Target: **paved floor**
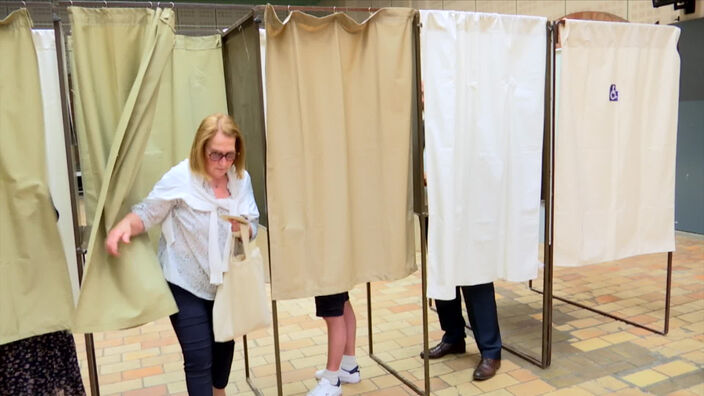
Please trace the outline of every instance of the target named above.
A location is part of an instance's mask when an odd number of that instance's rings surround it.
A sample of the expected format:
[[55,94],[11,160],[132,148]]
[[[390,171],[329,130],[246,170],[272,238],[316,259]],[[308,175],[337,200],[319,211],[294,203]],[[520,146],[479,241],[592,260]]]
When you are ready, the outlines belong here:
[[[430,369],[432,393],[438,395],[624,395],[704,395],[704,236],[677,232],[677,250],[674,256],[670,329],[668,336],[658,335],[559,301],[554,301],[552,363],[545,371],[504,350],[501,370],[493,379],[483,382],[471,382],[471,373],[478,360],[477,349],[469,336],[467,354],[432,361]],[[95,334],[101,395],[186,395],[180,350],[167,318],[138,328],[117,332]],[[580,268],[556,268],[554,283],[555,294],[657,328],[663,328],[665,290],[666,254],[657,254]],[[423,366],[418,354],[422,347],[421,276],[417,273],[401,281],[372,283],[374,353],[411,380],[423,386]],[[314,317],[314,306],[312,298],[279,302],[283,390],[284,395],[304,394],[316,384],[312,374],[325,363],[326,339],[323,321]],[[505,343],[535,356],[540,356],[542,297],[523,284],[497,282],[496,286],[502,334]],[[368,357],[367,306],[365,288],[362,284],[350,293],[358,317],[358,354],[363,380],[358,384],[343,386],[344,395],[408,395],[414,393]],[[270,329],[253,333],[249,338],[249,352],[252,377],[265,395],[276,395],[273,337]],[[245,379],[242,342],[237,342],[228,394],[252,394]],[[441,336],[437,316],[430,311],[429,324],[431,347]],[[76,337],[86,388],[88,384],[83,337]]]

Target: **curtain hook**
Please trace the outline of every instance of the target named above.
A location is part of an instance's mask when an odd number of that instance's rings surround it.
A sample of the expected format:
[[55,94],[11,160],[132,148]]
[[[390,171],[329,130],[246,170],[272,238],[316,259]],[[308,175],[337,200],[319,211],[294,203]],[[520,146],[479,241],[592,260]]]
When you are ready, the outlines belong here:
[[287,7],[287,12],[290,13],[291,12],[291,8],[290,3]]
[[334,13],[338,12],[336,10],[336,6],[333,6],[333,13]]
[[175,7],[175,5],[173,1],[170,2],[171,6],[171,9],[174,9]]
[[159,2],[158,0],[157,5],[156,7],[159,8],[160,6],[160,0]]
[[23,0],[22,2],[23,8],[24,8],[28,7],[26,5],[26,1]]

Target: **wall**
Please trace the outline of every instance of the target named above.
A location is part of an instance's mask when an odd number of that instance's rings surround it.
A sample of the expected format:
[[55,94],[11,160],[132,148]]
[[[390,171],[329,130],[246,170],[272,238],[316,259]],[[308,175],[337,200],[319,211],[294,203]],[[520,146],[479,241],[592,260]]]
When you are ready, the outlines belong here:
[[704,234],[704,49],[704,19],[697,19],[676,24],[682,29],[679,44],[681,64],[680,93],[677,147],[677,158],[675,204],[675,211],[676,229],[686,231]]
[[[309,0],[292,0],[289,4],[306,4],[322,6],[334,6],[344,9],[344,7],[375,8],[391,6],[433,9],[448,9],[472,11],[544,16],[552,20],[574,12],[583,11],[601,11],[613,13],[632,22],[669,24],[676,22],[704,17],[704,0],[696,0],[696,10],[694,14],[685,15],[681,10],[675,11],[671,5],[657,8],[653,8],[651,0]],[[177,8],[177,31],[182,34],[212,34],[218,29],[225,28],[244,15],[245,11],[220,9],[186,8]],[[36,26],[42,28],[51,27],[51,1],[26,1]],[[4,18],[7,14],[21,5],[18,1],[6,2],[0,1],[0,18]],[[64,21],[68,20],[65,7],[56,7],[58,14]],[[362,21],[369,13],[349,13],[355,18]],[[230,3],[251,4],[255,1],[235,0]],[[268,1],[274,4],[285,4],[285,1]],[[197,1],[192,2],[222,2],[217,0],[209,0]],[[169,4],[164,1],[162,5]]]
[[403,7],[410,7],[424,9],[436,9],[457,10],[543,16],[553,20],[574,12],[583,11],[599,11],[612,13],[632,22],[669,24],[677,21],[704,17],[704,0],[696,0],[696,10],[694,14],[686,15],[680,10],[675,11],[672,5],[657,8],[653,8],[651,0],[345,0],[337,1],[329,0],[317,2],[321,5],[334,5],[341,8],[346,7],[384,7],[388,6]]

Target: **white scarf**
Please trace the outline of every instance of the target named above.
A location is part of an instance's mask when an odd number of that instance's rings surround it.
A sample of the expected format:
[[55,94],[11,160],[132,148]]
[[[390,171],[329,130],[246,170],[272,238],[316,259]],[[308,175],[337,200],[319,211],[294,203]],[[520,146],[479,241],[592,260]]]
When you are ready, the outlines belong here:
[[[210,218],[208,240],[208,258],[210,274],[210,283],[216,285],[222,284],[223,278],[223,273],[227,272],[232,238],[225,238],[225,247],[221,251],[218,241],[218,208],[223,208],[231,215],[236,215],[238,211],[237,203],[242,201],[238,195],[246,190],[241,185],[245,178],[238,179],[233,166],[228,172],[228,186],[231,196],[224,199],[216,199],[206,188],[204,179],[191,171],[188,158],[167,171],[145,200],[171,200],[180,199],[193,209],[201,211],[210,212]],[[168,245],[174,242],[173,222],[171,216],[167,216],[162,225],[162,232]]]

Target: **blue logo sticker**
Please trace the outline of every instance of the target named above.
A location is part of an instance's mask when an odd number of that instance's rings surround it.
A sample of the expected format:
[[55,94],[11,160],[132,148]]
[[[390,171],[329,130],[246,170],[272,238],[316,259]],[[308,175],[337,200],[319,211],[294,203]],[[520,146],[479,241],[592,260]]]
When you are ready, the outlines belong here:
[[618,101],[619,97],[619,93],[617,89],[616,88],[616,84],[611,84],[609,92],[609,100],[613,102]]

